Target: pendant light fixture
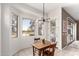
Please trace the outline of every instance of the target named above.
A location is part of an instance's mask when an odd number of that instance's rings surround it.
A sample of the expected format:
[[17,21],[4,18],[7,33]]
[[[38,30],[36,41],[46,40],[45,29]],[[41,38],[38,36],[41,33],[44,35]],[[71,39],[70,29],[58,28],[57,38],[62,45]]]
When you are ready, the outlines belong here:
[[44,22],[48,22],[49,21],[47,20],[51,18],[46,18],[45,6],[45,3],[43,3],[43,9],[42,7],[43,11],[42,15],[43,15],[41,19],[41,20],[38,21],[42,21],[44,24]]
[[45,4],[43,2],[43,22],[45,22]]
[[45,22],[50,22],[47,20],[51,18],[46,18],[45,6],[45,3],[43,3],[43,17],[42,21]]

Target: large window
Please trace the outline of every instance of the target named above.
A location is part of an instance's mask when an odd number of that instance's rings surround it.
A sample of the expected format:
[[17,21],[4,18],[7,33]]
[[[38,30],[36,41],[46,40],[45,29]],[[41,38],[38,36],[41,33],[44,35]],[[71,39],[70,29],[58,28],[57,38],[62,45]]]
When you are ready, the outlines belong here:
[[22,36],[34,36],[34,21],[30,19],[24,18],[22,20]]

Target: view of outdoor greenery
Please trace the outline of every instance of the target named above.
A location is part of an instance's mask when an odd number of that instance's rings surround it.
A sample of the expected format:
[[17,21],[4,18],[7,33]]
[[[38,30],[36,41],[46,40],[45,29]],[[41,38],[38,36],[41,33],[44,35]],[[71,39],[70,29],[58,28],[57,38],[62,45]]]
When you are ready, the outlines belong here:
[[22,23],[22,28],[23,26],[22,31],[22,36],[34,36],[34,22],[33,24],[32,20],[25,18],[23,18]]

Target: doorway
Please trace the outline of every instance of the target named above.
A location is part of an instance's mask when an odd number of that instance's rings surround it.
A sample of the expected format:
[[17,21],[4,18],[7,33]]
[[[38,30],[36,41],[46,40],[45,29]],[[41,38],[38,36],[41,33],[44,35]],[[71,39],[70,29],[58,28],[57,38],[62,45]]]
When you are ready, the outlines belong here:
[[75,39],[76,41],[76,36],[75,38],[76,34],[76,25],[75,27],[76,23],[70,19],[68,19],[68,24],[67,28],[68,26],[67,37],[67,44],[69,44],[73,42]]

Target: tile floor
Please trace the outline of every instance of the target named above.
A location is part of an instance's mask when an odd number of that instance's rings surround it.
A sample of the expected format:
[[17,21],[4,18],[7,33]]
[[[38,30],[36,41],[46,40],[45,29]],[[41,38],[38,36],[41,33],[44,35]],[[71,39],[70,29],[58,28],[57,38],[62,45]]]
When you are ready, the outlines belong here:
[[[76,41],[74,42],[67,47],[62,50],[63,51],[56,49],[55,54],[55,56],[79,56],[79,41]],[[27,48],[29,49],[24,49],[21,51],[15,54],[15,56],[33,56],[32,52],[32,48]]]

